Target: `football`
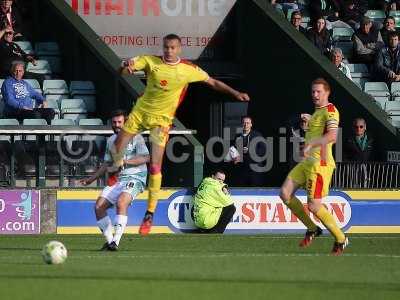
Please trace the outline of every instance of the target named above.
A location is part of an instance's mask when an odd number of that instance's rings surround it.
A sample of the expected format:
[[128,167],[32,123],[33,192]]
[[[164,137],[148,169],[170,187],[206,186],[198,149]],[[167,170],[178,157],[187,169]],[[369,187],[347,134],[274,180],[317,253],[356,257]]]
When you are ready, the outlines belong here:
[[45,263],[50,264],[60,264],[64,263],[67,257],[67,250],[66,248],[61,242],[57,241],[49,241],[44,247],[42,251],[42,256]]

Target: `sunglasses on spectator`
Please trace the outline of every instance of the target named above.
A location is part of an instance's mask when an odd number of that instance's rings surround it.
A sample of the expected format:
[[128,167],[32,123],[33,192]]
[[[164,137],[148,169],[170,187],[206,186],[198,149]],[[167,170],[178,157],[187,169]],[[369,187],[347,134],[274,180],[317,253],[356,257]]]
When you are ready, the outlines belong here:
[[12,33],[14,32],[5,32],[5,34],[10,35],[14,34]]

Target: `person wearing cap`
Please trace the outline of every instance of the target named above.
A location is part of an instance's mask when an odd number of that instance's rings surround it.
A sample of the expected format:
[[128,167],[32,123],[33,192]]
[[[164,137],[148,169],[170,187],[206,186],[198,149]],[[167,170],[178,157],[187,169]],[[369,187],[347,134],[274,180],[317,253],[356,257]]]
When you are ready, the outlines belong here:
[[353,45],[353,52],[354,50],[353,61],[356,63],[363,63],[369,66],[373,63],[376,52],[383,46],[383,42],[382,37],[379,31],[375,28],[373,26],[371,19],[368,17],[363,17],[360,24],[360,28],[354,33],[352,37]]
[[344,58],[342,50],[339,48],[334,48],[331,52],[331,57],[330,55],[331,61],[345,76],[351,80],[352,80],[351,73],[349,67],[343,61]]
[[[23,61],[26,63],[30,62],[34,65],[36,65],[36,62],[33,56],[29,55],[23,51],[19,45],[14,42],[14,30],[9,26],[0,31],[0,77],[5,78],[11,75],[10,72],[11,66],[13,61]],[[29,75],[34,75],[27,72],[25,74],[26,78],[33,78]]]

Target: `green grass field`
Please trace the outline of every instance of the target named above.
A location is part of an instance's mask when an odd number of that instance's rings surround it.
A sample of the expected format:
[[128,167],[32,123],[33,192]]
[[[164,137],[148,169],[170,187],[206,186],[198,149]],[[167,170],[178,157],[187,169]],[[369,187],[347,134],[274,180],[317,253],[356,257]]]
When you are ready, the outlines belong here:
[[[350,236],[350,245],[346,254],[340,257],[333,257],[328,255],[332,245],[332,238],[328,236],[319,237],[312,246],[305,250],[297,247],[300,236],[288,235],[260,235],[252,236],[230,235],[219,236],[203,235],[153,235],[145,238],[135,235],[127,235],[122,239],[120,251],[113,253],[97,251],[103,242],[102,236],[47,236],[0,236],[0,300],[83,299],[214,299],[336,299],[400,299],[400,235],[373,236],[359,235]],[[70,252],[68,259],[64,265],[45,265],[39,252],[45,243],[54,239],[63,242]]]

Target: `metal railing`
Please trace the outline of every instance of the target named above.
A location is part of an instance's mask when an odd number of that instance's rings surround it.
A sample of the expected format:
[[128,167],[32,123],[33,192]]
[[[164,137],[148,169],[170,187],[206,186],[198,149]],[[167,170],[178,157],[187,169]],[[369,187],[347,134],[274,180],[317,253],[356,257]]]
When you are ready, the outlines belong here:
[[364,189],[400,189],[400,163],[376,162],[368,162],[364,163],[354,162],[343,162],[341,163],[337,163],[336,169],[332,177],[331,187],[341,189],[355,189],[359,188]]

